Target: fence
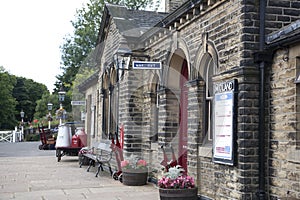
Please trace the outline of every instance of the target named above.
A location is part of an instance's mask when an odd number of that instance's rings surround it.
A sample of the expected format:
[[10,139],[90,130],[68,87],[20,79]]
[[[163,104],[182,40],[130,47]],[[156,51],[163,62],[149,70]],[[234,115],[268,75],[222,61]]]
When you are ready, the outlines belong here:
[[22,140],[22,133],[20,130],[19,132],[15,130],[11,131],[0,131],[0,142],[18,142]]

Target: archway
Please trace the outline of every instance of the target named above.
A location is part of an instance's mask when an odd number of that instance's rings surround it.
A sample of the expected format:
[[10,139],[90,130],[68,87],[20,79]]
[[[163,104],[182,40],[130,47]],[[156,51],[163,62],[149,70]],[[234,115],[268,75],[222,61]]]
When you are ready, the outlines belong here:
[[[184,53],[181,49],[177,49],[172,56],[170,62],[169,66],[170,66],[168,73],[168,82],[167,86],[177,97],[176,99],[170,95],[168,98],[168,113],[176,113],[178,121],[174,121],[175,120],[173,116],[169,117],[173,119],[174,124],[178,124],[177,129],[177,136],[172,139],[172,146],[175,147],[177,155],[178,164],[182,166],[187,174],[187,163],[188,133],[187,135],[188,128],[187,124],[188,118],[188,114],[187,110],[188,104],[188,89],[186,85],[189,78],[188,62]],[[178,106],[177,108],[173,108],[176,103]],[[175,135],[172,132],[171,135]]]
[[184,60],[182,66],[180,80],[180,105],[179,122],[180,126],[179,131],[179,136],[178,157],[178,164],[182,166],[185,170],[187,173],[187,151],[188,133],[187,135],[188,128],[187,124],[188,118],[188,113],[187,109],[188,105],[188,89],[186,85],[188,78],[188,71],[187,62],[188,61]]

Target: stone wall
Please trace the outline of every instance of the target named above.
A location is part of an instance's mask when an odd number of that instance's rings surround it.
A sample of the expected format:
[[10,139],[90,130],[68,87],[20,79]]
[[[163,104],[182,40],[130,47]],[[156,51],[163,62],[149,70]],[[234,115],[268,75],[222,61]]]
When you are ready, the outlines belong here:
[[[148,39],[143,47],[151,60],[163,62],[163,69],[158,72],[160,88],[157,92],[159,98],[158,111],[158,145],[153,152],[148,136],[151,132],[152,120],[151,108],[149,104],[152,100],[151,91],[146,89],[149,74],[136,70],[127,71],[121,81],[120,90],[119,115],[120,123],[124,124],[125,136],[125,144],[124,149],[125,157],[135,154],[143,155],[158,168],[159,164],[163,157],[159,146],[169,144],[171,140],[176,144],[176,136],[179,127],[178,120],[179,113],[178,96],[181,92],[168,86],[170,66],[166,66],[178,48],[184,54],[189,66],[188,125],[188,173],[197,179],[197,183],[200,195],[213,199],[256,199],[259,175],[258,166],[259,88],[259,69],[253,58],[253,53],[259,50],[259,1],[241,0],[221,0],[219,1],[204,1],[205,5],[200,12],[194,12],[192,18],[189,12],[176,22]],[[270,192],[273,199],[280,197],[291,196],[299,198],[299,166],[298,162],[299,154],[295,153],[297,133],[296,129],[297,111],[296,103],[300,99],[296,96],[300,91],[292,81],[295,76],[295,69],[286,63],[280,61],[283,51],[278,51],[275,55],[275,61],[268,78],[270,88],[267,92],[266,116],[270,113],[270,118],[266,117],[267,126],[266,132],[270,131],[270,153],[265,153],[270,157],[267,164],[271,166],[270,171],[265,171],[271,176],[266,182],[270,184]],[[212,159],[212,142],[203,143],[205,134],[203,129],[204,117],[204,93],[206,85],[203,75],[206,66],[201,66],[201,59],[205,53],[209,53],[215,59],[216,65],[215,75],[212,79],[214,83],[230,80],[237,79],[238,87],[236,118],[235,124],[237,128],[235,135],[235,162],[233,166],[214,163]],[[267,6],[267,32],[279,29],[289,21],[293,21],[300,17],[295,15],[295,9],[299,8],[297,1],[283,1],[269,0]],[[113,50],[120,39],[112,24],[103,59],[102,67],[111,62]],[[159,153],[154,155],[155,151]]]
[[142,141],[143,135],[142,137],[143,117],[143,104],[144,100],[143,96],[144,88],[142,78],[142,70],[130,70],[125,73],[124,78],[120,82],[119,112],[119,116],[120,124],[124,125],[124,158],[131,156],[132,154],[136,156],[142,156]]
[[[257,118],[257,100],[258,88],[257,71],[252,69],[254,64],[248,69],[237,69],[250,64],[245,61],[245,58],[240,56],[245,51],[251,52],[255,48],[249,50],[241,44],[242,34],[242,5],[237,1],[232,2],[224,1],[223,2],[212,6],[200,15],[191,20],[179,25],[177,29],[169,31],[165,31],[167,36],[163,36],[155,41],[151,41],[151,51],[148,52],[152,59],[161,61],[166,64],[176,49],[180,48],[186,53],[187,59],[190,66],[190,75],[194,74],[194,78],[203,79],[199,76],[203,70],[199,65],[202,56],[205,51],[216,51],[218,59],[218,66],[217,70],[219,74],[215,81],[222,81],[234,78],[238,79],[241,92],[240,98],[241,102],[238,112],[240,115],[238,119],[239,125],[239,152],[236,152],[237,159],[237,163],[234,167],[212,163],[212,145],[208,143],[202,145],[204,133],[203,126],[203,98],[203,93],[205,89],[205,84],[201,82],[189,85],[188,117],[188,170],[190,175],[197,179],[200,194],[215,199],[251,199],[256,192],[257,182],[257,152],[252,152],[257,146],[257,129],[258,123]],[[159,122],[160,144],[165,144],[172,134],[174,126],[175,119],[167,107],[174,105],[169,103],[172,99],[166,89],[159,92]],[[166,65],[162,73],[161,82],[164,83],[167,78],[167,66]]]
[[202,134],[204,131],[204,124],[202,120],[205,114],[204,112],[205,96],[204,85],[205,85],[204,81],[197,80],[189,81],[188,88],[189,86],[188,99],[188,141],[188,150],[189,148],[188,155],[188,162],[189,160],[188,170],[189,174],[193,177],[195,177],[198,182],[199,187],[202,179],[200,181],[199,165],[200,161],[198,151],[199,153],[199,146],[201,146],[204,139],[204,135]]
[[[290,0],[286,1],[282,0],[269,0],[268,2],[267,0],[266,18],[267,22],[266,23],[266,33],[269,34],[269,33],[277,30],[299,19],[300,18],[299,13],[300,6],[300,2],[296,0]],[[258,2],[254,1],[253,1],[256,8]],[[252,2],[248,1],[249,5]]]
[[86,113],[85,128],[86,132],[88,135],[88,142],[87,140],[88,145],[90,145],[96,140],[97,140],[100,135],[98,131],[98,123],[96,123],[98,120],[98,114],[97,116],[98,111],[96,107],[97,107],[98,99],[98,84],[96,84],[92,86],[85,91],[86,101],[87,105],[86,106]]
[[[117,49],[114,47],[118,46],[121,37],[116,28],[116,26],[113,20],[109,28],[109,32],[112,34],[108,34],[107,38],[101,44],[97,44],[102,47],[103,47],[103,51],[101,59],[99,78],[99,100],[97,104],[98,112],[98,121],[97,119],[98,124],[97,129],[99,137],[96,137],[98,141],[102,139],[108,139],[108,134],[105,129],[104,131],[103,128],[103,123],[107,123],[103,121],[103,113],[104,105],[107,107],[109,103],[107,99],[106,101],[106,105],[104,104],[104,100],[109,98],[110,93],[109,89],[111,85],[111,81],[112,75],[110,74],[111,70],[108,69],[113,65],[113,56],[115,52],[113,52]],[[112,117],[115,121],[116,117],[116,116]],[[116,86],[115,84],[114,87]],[[116,94],[116,89],[115,92]]]
[[270,112],[270,125],[269,142],[270,150],[268,162],[270,166],[269,171],[269,179],[271,199],[276,199],[286,197],[291,198],[293,197],[299,199],[300,197],[300,151],[297,147],[297,134],[299,134],[299,98],[299,85],[294,83],[296,77],[299,72],[299,67],[300,45],[298,44],[297,46],[279,49],[274,52],[273,63],[268,73],[270,94],[268,103]]
[[168,13],[172,12],[178,8],[178,7],[182,5],[183,2],[184,4],[184,1],[182,0],[166,0],[165,3],[165,11]]

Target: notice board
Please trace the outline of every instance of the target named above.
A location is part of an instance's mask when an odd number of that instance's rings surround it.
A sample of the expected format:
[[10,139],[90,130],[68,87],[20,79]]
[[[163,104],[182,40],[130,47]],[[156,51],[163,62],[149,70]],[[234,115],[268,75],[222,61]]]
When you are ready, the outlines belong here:
[[230,165],[234,165],[234,160],[236,133],[236,107],[237,101],[236,102],[237,87],[237,79],[228,81],[214,84],[213,118],[213,162],[220,163]]

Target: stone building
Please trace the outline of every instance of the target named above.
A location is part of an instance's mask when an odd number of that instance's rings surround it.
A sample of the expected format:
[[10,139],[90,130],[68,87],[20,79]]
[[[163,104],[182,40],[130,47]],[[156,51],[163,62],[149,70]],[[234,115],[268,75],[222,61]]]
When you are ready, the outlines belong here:
[[284,197],[300,199],[299,190],[300,192],[300,146],[299,117],[299,94],[300,40],[300,19],[289,25],[267,35],[266,40],[266,51],[272,55],[271,61],[266,68],[266,78],[265,82],[266,88],[265,103],[267,109],[266,114],[267,127],[266,128],[266,145],[268,152],[266,159],[266,182],[268,191],[273,200],[277,197]]
[[87,142],[89,146],[94,142],[99,128],[98,129],[97,116],[97,109],[100,109],[96,106],[99,102],[99,92],[98,87],[99,71],[97,71],[84,81],[78,86],[79,92],[83,94],[86,98],[86,109],[87,107],[85,114],[85,131],[90,134],[89,135],[88,140]]
[[[160,162],[163,158],[162,148],[173,147],[176,157],[187,173],[197,180],[198,192],[202,199],[263,199],[300,198],[300,134],[299,130],[300,44],[300,2],[295,0],[253,0],[202,0],[180,1],[166,1],[167,13],[129,10],[122,6],[107,4],[102,19],[98,43],[102,47],[99,54],[100,70],[97,88],[96,120],[98,129],[95,133],[94,141],[107,140],[116,133],[120,138],[120,126],[124,131],[124,153],[125,159],[133,154],[148,160],[155,178],[159,177]],[[167,151],[171,160],[171,151]]]

